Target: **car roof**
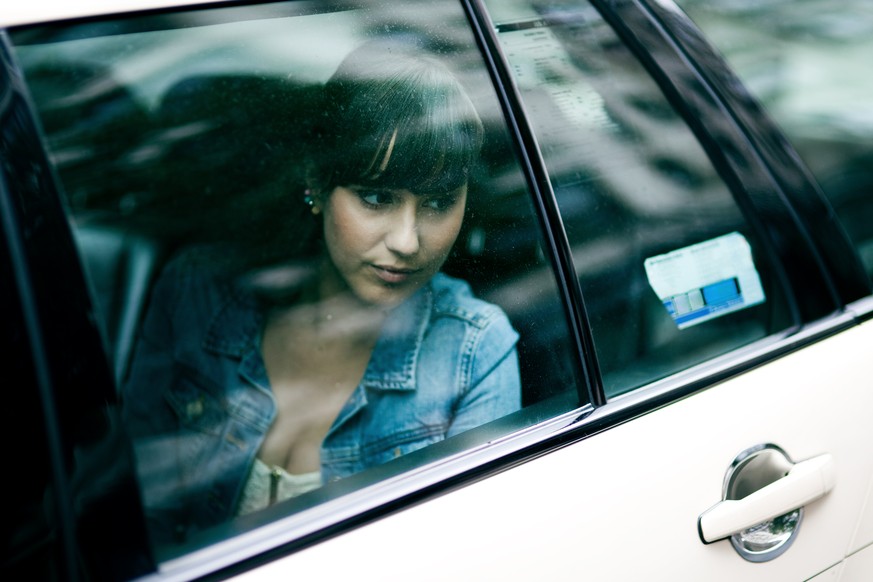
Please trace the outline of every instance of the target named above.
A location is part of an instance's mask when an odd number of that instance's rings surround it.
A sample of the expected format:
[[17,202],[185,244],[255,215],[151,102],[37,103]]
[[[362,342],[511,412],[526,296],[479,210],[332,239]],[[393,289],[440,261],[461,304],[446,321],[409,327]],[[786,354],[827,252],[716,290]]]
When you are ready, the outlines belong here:
[[4,7],[0,11],[0,27],[5,27],[38,23],[140,10],[157,9],[178,6],[205,4],[219,4],[229,0],[77,0],[73,2],[69,0],[28,0],[15,2],[6,2]]

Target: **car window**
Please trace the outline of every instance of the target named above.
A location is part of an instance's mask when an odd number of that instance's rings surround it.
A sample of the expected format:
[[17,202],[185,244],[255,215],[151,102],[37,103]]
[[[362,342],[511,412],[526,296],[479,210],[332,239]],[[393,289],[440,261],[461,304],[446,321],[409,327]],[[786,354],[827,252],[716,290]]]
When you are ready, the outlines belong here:
[[641,386],[778,331],[791,325],[774,269],[768,264],[768,253],[698,141],[652,79],[594,8],[583,2],[520,0],[513,2],[488,2],[500,44],[510,65],[539,145],[562,216],[588,313],[607,395],[616,395]]
[[11,34],[63,191],[121,396],[125,426],[133,437],[143,503],[158,557],[165,559],[350,491],[355,476],[395,473],[487,441],[496,430],[468,431],[510,417],[512,430],[586,403],[550,257],[492,84],[460,3],[433,1],[340,3],[281,2],[18,29]]
[[824,0],[749,2],[715,2],[707,0],[680,0],[679,4],[723,54],[734,70],[781,127],[816,178],[855,245],[868,274],[873,274],[873,201],[870,192],[873,183],[873,120],[869,104],[873,95],[873,85],[868,74],[873,26],[873,6],[863,0],[842,1],[838,10]]

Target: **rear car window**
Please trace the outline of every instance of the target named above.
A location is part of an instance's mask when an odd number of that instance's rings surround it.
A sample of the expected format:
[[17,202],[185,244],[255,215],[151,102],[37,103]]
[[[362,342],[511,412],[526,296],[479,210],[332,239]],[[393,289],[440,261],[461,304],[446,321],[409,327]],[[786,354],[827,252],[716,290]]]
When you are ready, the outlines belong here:
[[11,34],[61,184],[121,396],[126,426],[134,440],[141,494],[158,558],[165,559],[314,505],[401,471],[484,442],[506,428],[467,432],[510,417],[513,428],[580,406],[575,359],[549,253],[493,87],[460,4],[442,2],[355,3],[282,2],[19,29]]
[[853,242],[869,275],[873,275],[873,161],[873,116],[870,105],[873,94],[873,83],[869,74],[869,57],[873,46],[873,6],[863,0],[847,0],[835,11],[832,3],[820,0],[727,3],[707,0],[680,0],[679,4],[721,52],[748,88],[780,126],[814,175]]
[[786,301],[764,246],[699,142],[653,80],[592,6],[584,2],[517,0],[513,2],[488,2],[499,41],[509,62],[544,159],[565,226],[588,313],[607,396],[614,396],[647,384],[791,326]]

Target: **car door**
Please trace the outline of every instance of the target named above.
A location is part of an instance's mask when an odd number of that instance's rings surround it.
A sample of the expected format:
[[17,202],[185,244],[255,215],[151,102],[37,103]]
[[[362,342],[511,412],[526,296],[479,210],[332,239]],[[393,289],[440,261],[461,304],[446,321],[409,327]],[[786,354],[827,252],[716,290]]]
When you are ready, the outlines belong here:
[[[249,573],[245,580],[293,572],[315,574],[334,551],[349,557],[339,576],[362,571],[379,578],[470,579],[737,580],[864,579],[870,538],[871,428],[864,419],[871,399],[866,345],[871,341],[869,286],[841,229],[832,230],[821,244],[810,243],[827,225],[827,208],[812,184],[796,183],[803,168],[788,170],[773,159],[792,155],[751,99],[706,87],[700,77],[730,77],[714,54],[705,52],[674,6],[641,9],[636,3],[579,3],[486,3],[491,18],[482,24],[494,47],[502,48],[519,101],[539,146],[562,216],[583,296],[607,403],[564,427],[549,453]],[[723,204],[703,185],[714,175],[731,184],[736,204],[748,206],[743,220],[764,222],[751,230],[771,240],[755,242],[778,255],[785,296],[765,282],[767,302],[787,304],[767,316],[769,324],[785,317],[760,340],[736,349],[721,342],[744,331],[712,319],[690,324],[677,311],[676,294],[664,302],[679,332],[645,318],[651,293],[667,283],[656,265],[673,264],[692,280],[720,261],[743,262],[739,254],[708,252],[727,240],[706,235],[734,228]],[[635,205],[647,226],[643,231],[609,204]],[[783,180],[791,180],[787,197],[800,201],[800,209],[777,208]],[[769,521],[788,507],[797,505],[806,481],[804,511]],[[709,156],[676,136],[684,130],[700,139]],[[770,278],[762,267],[767,252],[756,250],[753,262],[762,279]],[[765,458],[790,459],[767,475]],[[631,60],[633,51],[658,84],[643,82],[644,68]],[[744,512],[757,502],[771,509],[754,517]],[[717,533],[712,517],[733,522]],[[599,244],[613,236],[635,244]],[[701,251],[708,265],[685,260]],[[688,235],[704,246],[676,244]],[[680,337],[689,330],[700,331],[691,343]],[[801,213],[809,226],[782,213]],[[754,127],[736,128],[734,115]],[[717,169],[700,170],[706,156]],[[689,65],[685,49],[701,59]],[[695,198],[683,198],[682,189],[693,190]],[[650,343],[634,352],[628,344]],[[825,254],[832,243],[844,250]],[[701,215],[688,218],[696,203]],[[673,37],[662,29],[672,21]],[[681,118],[692,128],[678,129]]]
[[[671,5],[630,2],[445,2],[415,3],[364,2],[359,6],[293,2],[228,4],[199,10],[146,12],[13,28],[10,57],[41,126],[27,132],[42,139],[64,191],[46,195],[46,212],[69,218],[96,306],[77,311],[90,317],[91,348],[66,366],[85,360],[101,370],[100,390],[122,381],[151,285],[175,246],[239,236],[231,227],[255,225],[275,212],[270,181],[281,176],[271,156],[285,103],[304,103],[308,92],[285,82],[318,79],[362,36],[396,34],[434,44],[447,62],[461,69],[489,133],[474,206],[449,269],[506,311],[519,333],[524,408],[517,413],[247,517],[236,518],[185,542],[165,547],[113,526],[137,567],[106,575],[123,579],[149,570],[151,579],[316,577],[382,579],[786,579],[846,575],[862,567],[873,536],[868,410],[870,286],[839,224],[821,219],[827,206],[760,109],[718,85],[704,71],[730,76],[720,59],[702,50],[692,28]],[[129,491],[116,505],[142,519],[142,507]],[[96,347],[94,320],[100,327],[111,368]],[[100,558],[100,537],[87,532],[82,537]],[[83,282],[72,275],[63,283],[84,292]],[[251,195],[237,205],[241,183]],[[729,534],[751,529],[733,544]],[[774,151],[790,161],[777,165]]]
[[[509,363],[518,358],[518,376],[498,386],[521,411],[444,440],[438,430],[398,430],[397,439],[374,438],[363,448],[372,467],[249,515],[232,515],[209,529],[175,532],[171,539],[117,535],[149,559],[137,565],[159,578],[188,579],[233,568],[261,554],[264,543],[275,548],[310,544],[327,534],[326,523],[346,529],[352,520],[369,519],[429,489],[438,490],[485,461],[466,457],[475,450],[501,463],[489,441],[578,410],[589,399],[565,298],[570,289],[553,271],[556,243],[522,167],[523,155],[509,134],[494,84],[462,5],[454,2],[413,2],[400,11],[396,2],[321,3],[289,2],[237,4],[110,15],[63,22],[34,22],[9,30],[10,70],[18,81],[22,116],[30,122],[27,137],[55,172],[38,191],[13,191],[26,201],[39,195],[56,222],[51,231],[77,253],[63,260],[84,279],[64,276],[60,281],[92,301],[76,312],[94,326],[91,338],[106,349],[80,354],[60,366],[92,366],[103,374],[100,390],[109,390],[114,413],[139,401],[118,396],[130,373],[137,345],[145,342],[141,324],[155,299],[174,284],[165,276],[173,259],[226,244],[231,253],[212,254],[207,269],[239,250],[290,248],[316,216],[306,203],[306,187],[297,182],[307,167],[300,160],[311,140],[306,112],[345,55],[373,38],[425,48],[463,83],[476,107],[484,139],[471,174],[464,226],[443,271],[500,310],[484,311],[439,302],[433,309],[450,320],[483,329],[501,310],[516,330],[500,339],[516,345]],[[145,386],[157,396],[151,403],[155,415],[169,415],[198,439],[215,431],[208,423],[228,399],[214,396],[216,382],[196,383],[212,371],[185,363],[165,369],[183,372],[181,380]],[[163,483],[146,463],[138,463],[140,497],[121,503],[140,520],[149,516],[149,492]],[[471,334],[463,360],[467,375],[479,340]],[[129,470],[130,457],[119,455],[103,471]],[[369,396],[399,388],[377,377]],[[397,424],[433,415],[430,407]],[[441,359],[430,352],[423,360],[439,368]],[[58,577],[74,576],[69,566],[58,565]],[[83,535],[90,547],[101,547],[99,538]],[[57,381],[60,390],[70,390],[62,373]],[[104,528],[100,535],[112,535],[120,528]]]
[[[821,358],[856,367],[871,332],[861,327],[781,359],[739,379],[727,381],[687,399],[626,422],[530,462],[247,573],[242,579],[265,579],[295,571],[315,575],[332,556],[340,553],[349,560],[331,569],[338,577],[364,572],[364,577],[399,580],[414,576],[421,579],[574,579],[581,574],[596,580],[675,579],[737,580],[794,580],[810,578],[869,546],[870,514],[862,509],[869,495],[869,469],[863,408],[868,402],[865,396],[810,397],[806,403],[801,391],[860,382],[853,373],[835,374],[812,361]],[[764,564],[741,559],[727,539],[706,545],[701,542],[697,526],[700,515],[722,499],[723,477],[734,458],[749,446],[774,441],[798,461],[831,453],[835,467],[834,488],[823,498],[806,506],[797,538],[784,554]],[[866,579],[864,570],[851,580]],[[857,423],[858,429],[847,430],[848,423]]]

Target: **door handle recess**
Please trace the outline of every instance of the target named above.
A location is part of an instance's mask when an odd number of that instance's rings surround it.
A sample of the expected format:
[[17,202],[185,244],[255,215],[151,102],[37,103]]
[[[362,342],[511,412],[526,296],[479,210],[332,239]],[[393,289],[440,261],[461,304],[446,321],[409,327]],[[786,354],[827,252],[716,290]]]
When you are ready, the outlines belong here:
[[835,481],[835,464],[831,454],[825,454],[794,464],[784,477],[780,478],[740,499],[728,499],[718,503],[700,515],[698,521],[699,534],[704,543],[712,543],[802,507],[822,497],[833,488]]

